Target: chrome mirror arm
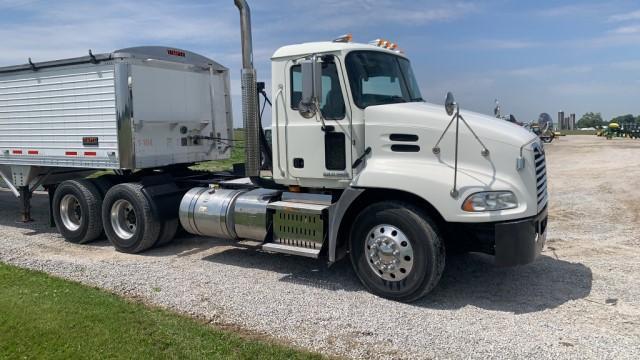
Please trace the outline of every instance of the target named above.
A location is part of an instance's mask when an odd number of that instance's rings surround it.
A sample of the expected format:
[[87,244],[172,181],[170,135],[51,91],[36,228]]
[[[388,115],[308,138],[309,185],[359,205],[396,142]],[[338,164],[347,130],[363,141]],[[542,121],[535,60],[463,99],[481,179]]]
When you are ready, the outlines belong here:
[[445,129],[432,149],[432,152],[437,155],[441,152],[439,145],[453,123],[455,121],[456,125],[455,130],[455,144],[454,167],[454,176],[452,189],[450,193],[451,197],[456,198],[460,195],[457,189],[458,156],[459,148],[459,124],[461,120],[482,147],[481,154],[484,157],[489,156],[490,152],[471,127],[460,113],[460,108],[458,104],[454,102],[455,110],[453,116]]

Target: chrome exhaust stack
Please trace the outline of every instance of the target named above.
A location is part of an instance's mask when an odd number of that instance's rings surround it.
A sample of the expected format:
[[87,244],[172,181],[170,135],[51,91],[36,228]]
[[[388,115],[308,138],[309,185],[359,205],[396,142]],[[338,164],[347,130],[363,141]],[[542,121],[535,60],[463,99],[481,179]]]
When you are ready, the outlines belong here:
[[245,132],[245,176],[250,177],[259,177],[261,165],[260,152],[260,127],[258,111],[257,75],[253,63],[251,23],[250,8],[245,0],[233,0],[240,13],[240,18],[243,68],[241,76],[242,96],[243,124]]

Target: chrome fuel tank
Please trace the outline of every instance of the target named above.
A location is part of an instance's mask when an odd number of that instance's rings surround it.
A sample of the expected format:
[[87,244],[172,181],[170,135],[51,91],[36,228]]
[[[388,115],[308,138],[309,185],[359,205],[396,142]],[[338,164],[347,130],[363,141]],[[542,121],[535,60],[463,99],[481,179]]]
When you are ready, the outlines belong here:
[[269,203],[279,198],[281,191],[260,188],[250,191],[239,196],[235,202],[233,215],[236,234],[240,238],[264,241],[267,235],[267,230],[270,224],[270,220],[267,214],[267,207]]
[[185,194],[181,202],[179,215],[180,221],[185,230],[193,234],[228,239],[237,239],[232,214],[233,205],[237,197],[247,190],[218,189],[202,188],[194,188]]
[[265,240],[270,222],[267,213],[267,205],[271,202],[279,199],[281,191],[265,189],[244,190],[199,188],[195,188],[187,192],[181,201],[179,217],[182,225],[187,232],[198,235],[229,239],[249,239],[261,241]]

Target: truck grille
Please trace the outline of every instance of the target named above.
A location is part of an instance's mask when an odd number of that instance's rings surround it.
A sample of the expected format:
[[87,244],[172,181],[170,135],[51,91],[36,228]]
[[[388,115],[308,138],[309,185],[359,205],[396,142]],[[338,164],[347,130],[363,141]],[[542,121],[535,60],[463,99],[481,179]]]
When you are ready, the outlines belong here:
[[547,187],[547,183],[546,164],[545,155],[542,148],[540,144],[534,142],[533,149],[534,156],[535,176],[536,176],[537,200],[538,210],[542,209],[546,206],[548,199]]

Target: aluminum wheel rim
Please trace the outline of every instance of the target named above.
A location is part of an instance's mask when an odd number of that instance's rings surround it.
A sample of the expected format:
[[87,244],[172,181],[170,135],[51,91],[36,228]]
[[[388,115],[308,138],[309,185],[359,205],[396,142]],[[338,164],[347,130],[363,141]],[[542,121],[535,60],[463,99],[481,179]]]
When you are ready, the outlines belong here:
[[80,204],[78,200],[73,194],[68,194],[63,196],[60,203],[60,216],[63,224],[65,228],[71,231],[75,231],[79,229],[81,225],[82,219],[82,210]]
[[398,281],[402,280],[408,276],[413,266],[414,255],[411,243],[406,235],[397,227],[387,224],[380,224],[371,229],[368,233],[365,245],[365,252],[369,266],[378,277],[388,281]]
[[134,208],[128,200],[120,199],[113,204],[110,215],[111,224],[114,231],[119,238],[127,240],[133,237],[137,228],[137,216]]

